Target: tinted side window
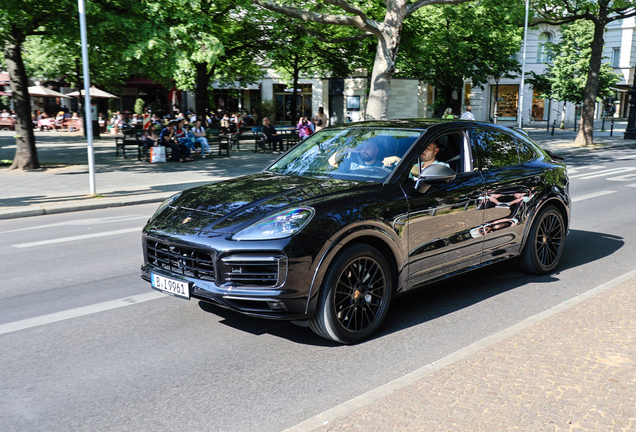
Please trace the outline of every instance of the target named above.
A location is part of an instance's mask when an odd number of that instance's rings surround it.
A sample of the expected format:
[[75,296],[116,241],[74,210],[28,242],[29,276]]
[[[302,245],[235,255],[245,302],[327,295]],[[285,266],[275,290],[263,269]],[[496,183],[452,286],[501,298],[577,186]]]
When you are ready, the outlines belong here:
[[523,163],[527,162],[535,158],[535,154],[533,150],[530,145],[520,140],[517,140],[519,156],[520,162]]
[[471,145],[477,156],[478,167],[483,170],[499,168],[519,163],[519,158],[516,140],[508,134],[502,131],[477,128],[473,128],[470,133]]

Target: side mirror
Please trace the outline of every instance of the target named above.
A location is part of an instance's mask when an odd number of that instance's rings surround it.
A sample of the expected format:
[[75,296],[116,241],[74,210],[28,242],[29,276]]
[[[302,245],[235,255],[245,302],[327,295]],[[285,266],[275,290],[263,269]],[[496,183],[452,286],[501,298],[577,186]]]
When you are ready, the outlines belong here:
[[420,176],[416,183],[415,188],[419,193],[425,193],[430,188],[431,184],[438,183],[446,183],[456,179],[456,173],[450,168],[444,165],[438,164],[428,165],[420,174]]

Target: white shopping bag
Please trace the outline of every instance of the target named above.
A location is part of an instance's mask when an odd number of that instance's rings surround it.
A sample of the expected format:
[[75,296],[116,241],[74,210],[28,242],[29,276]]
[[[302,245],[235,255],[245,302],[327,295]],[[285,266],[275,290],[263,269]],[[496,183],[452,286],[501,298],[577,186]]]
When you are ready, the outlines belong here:
[[151,163],[157,163],[161,162],[165,163],[166,161],[166,150],[165,146],[157,146],[151,148],[151,155],[150,159]]

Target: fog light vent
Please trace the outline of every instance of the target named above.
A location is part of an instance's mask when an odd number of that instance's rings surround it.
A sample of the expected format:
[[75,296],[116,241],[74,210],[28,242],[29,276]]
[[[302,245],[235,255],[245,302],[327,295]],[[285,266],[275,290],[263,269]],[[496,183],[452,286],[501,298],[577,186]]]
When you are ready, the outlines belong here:
[[224,257],[221,260],[221,272],[224,282],[232,285],[241,286],[272,287],[279,285],[282,281],[280,280],[281,274],[285,275],[287,259],[281,255],[257,255],[237,254]]

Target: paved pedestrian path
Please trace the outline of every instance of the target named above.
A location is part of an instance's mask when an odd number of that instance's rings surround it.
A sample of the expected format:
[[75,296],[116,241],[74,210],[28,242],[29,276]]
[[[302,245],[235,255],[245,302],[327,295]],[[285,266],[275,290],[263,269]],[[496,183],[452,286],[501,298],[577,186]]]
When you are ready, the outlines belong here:
[[513,334],[493,343],[487,341],[477,345],[475,353],[457,361],[457,355],[441,360],[442,366],[428,365],[413,375],[427,375],[420,379],[405,379],[404,385],[387,386],[386,394],[374,399],[376,391],[345,404],[295,427],[288,431],[462,431],[636,431],[636,285],[636,272],[569,301],[565,304],[531,319],[508,332]]
[[[101,139],[94,140],[94,148],[96,197],[88,196],[90,191],[87,146],[86,139],[78,134],[47,132],[36,132],[36,139],[41,169],[23,172],[8,171],[7,166],[0,167],[0,184],[4,185],[0,192],[0,219],[64,212],[161,201],[175,192],[211,182],[224,180],[259,171],[277,157],[269,153],[254,153],[249,146],[241,151],[232,151],[230,157],[213,155],[203,159],[197,156],[195,162],[153,164],[143,161],[138,161],[136,151],[128,151],[126,159],[115,156],[115,135],[104,134]],[[13,159],[15,152],[15,143],[12,132],[0,132],[0,160]]]

